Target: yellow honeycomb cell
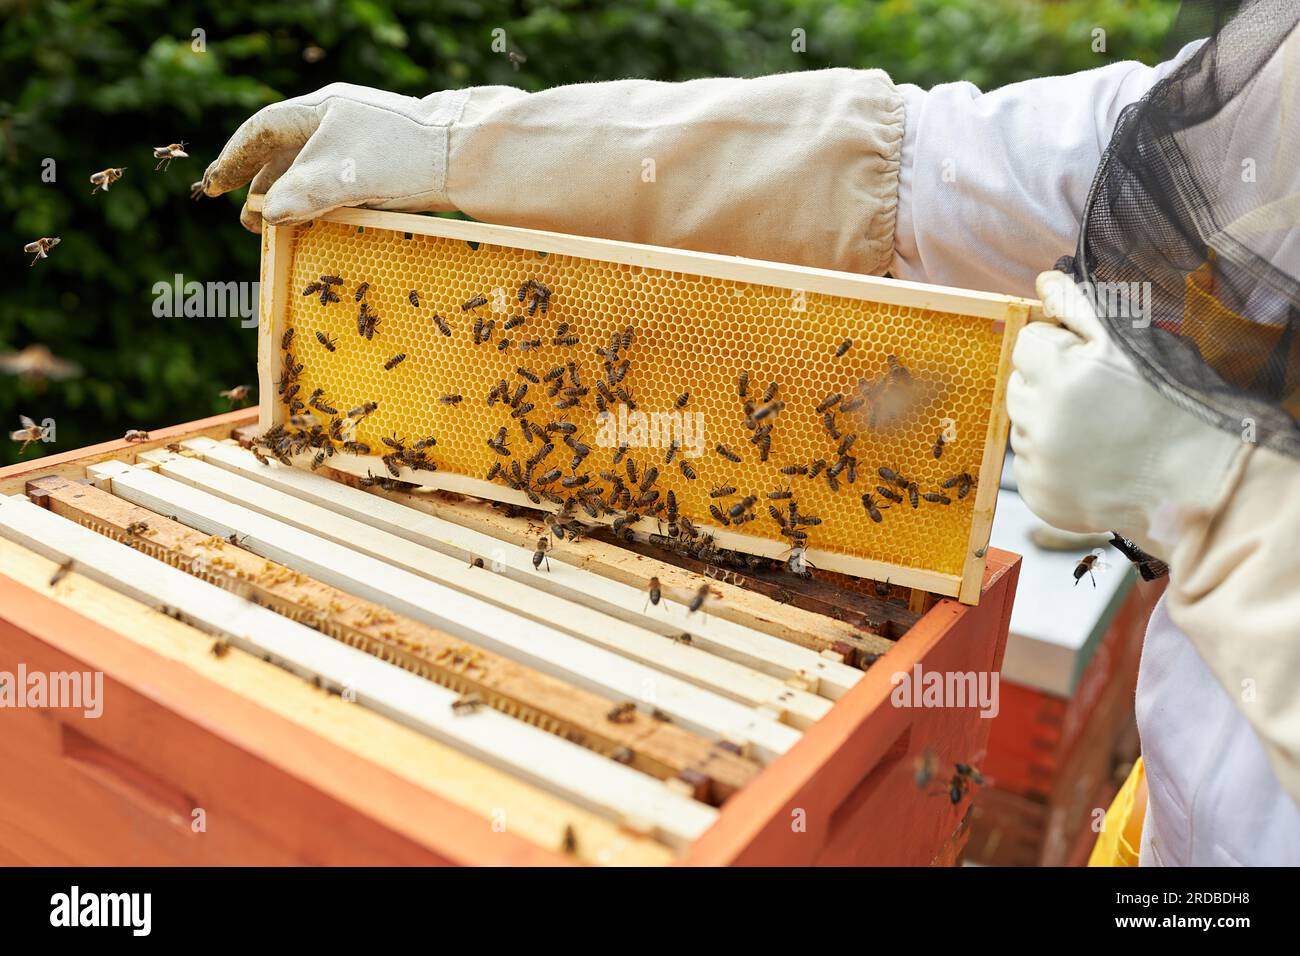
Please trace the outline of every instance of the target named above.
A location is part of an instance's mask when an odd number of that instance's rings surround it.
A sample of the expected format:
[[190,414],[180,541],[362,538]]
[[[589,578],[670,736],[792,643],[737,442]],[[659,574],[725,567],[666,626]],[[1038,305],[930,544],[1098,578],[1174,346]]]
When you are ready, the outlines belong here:
[[[607,376],[601,350],[631,327],[632,343],[616,357],[630,362],[622,383],[640,412],[672,415],[683,391],[691,424],[702,429],[702,438],[680,452],[698,477],[689,481],[676,461],[666,464],[667,442],[627,450],[640,478],[652,465],[660,471],[654,490],[674,491],[680,512],[703,531],[717,525],[710,504],[725,512],[747,496],[755,496],[754,519],[728,530],[790,546],[767,506],[788,512],[788,500],[766,497],[789,489],[801,516],[818,516],[822,523],[804,527],[809,548],[960,576],[971,531],[974,489],[963,498],[943,481],[961,473],[978,476],[994,401],[1003,334],[987,319],[592,260],[321,220],[294,231],[286,323],[296,331],[290,350],[302,365],[300,398],[319,388],[340,413],[369,400],[380,403],[355,436],[381,453],[382,437],[438,439],[430,455],[442,472],[484,478],[494,464],[524,463],[542,444],[526,442],[509,404],[486,400],[501,379],[512,393],[526,383],[531,423],[570,422],[591,453],[572,471],[570,449],[553,433],[554,452],[533,471],[534,480],[553,467],[608,490],[602,471],[628,476],[596,407],[597,380]],[[844,465],[835,491],[825,476],[783,475],[782,467],[837,462],[839,442],[831,437],[817,408],[832,392],[862,404],[847,414],[834,405],[836,429],[855,438],[848,453],[857,459],[854,481]],[[770,455],[762,462],[737,388],[742,371],[757,413],[771,385],[784,408],[759,422],[772,425]],[[582,385],[590,390],[575,407],[559,410],[545,383],[526,382],[521,367],[538,377],[574,362]],[[914,480],[919,494],[943,494],[951,504],[929,501],[891,503],[877,492],[882,466]],[[530,279],[550,289],[548,309],[529,316],[516,291]],[[356,288],[368,282],[364,300],[380,320],[372,341],[358,335]],[[300,294],[324,274],[342,277],[338,303]],[[872,409],[902,396],[903,417],[897,423],[872,422]],[[489,341],[475,345],[471,331],[477,320],[496,322]],[[496,454],[487,443],[504,425],[511,457]],[[883,520],[874,522],[861,500],[871,493]],[[714,451],[720,442],[743,459],[733,463]],[[465,312],[462,303],[485,295],[488,305]],[[555,344],[562,324],[578,344]],[[734,485],[736,493],[714,500],[710,490]],[[334,353],[317,343],[317,331],[337,343]],[[944,430],[951,438],[935,458],[936,438]],[[573,493],[557,480],[546,487],[565,496]],[[525,315],[520,326],[503,332],[507,319]],[[453,334],[441,334],[434,315],[442,316]],[[520,344],[537,338],[542,346],[522,352]],[[450,394],[463,396],[457,405],[439,402]],[[401,353],[405,359],[388,370],[384,364]],[[891,355],[905,372],[890,372]]]

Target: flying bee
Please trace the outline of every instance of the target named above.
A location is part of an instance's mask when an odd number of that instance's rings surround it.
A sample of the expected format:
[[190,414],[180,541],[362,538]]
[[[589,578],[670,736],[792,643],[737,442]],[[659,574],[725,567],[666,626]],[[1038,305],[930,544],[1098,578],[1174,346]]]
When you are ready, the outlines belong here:
[[199,180],[190,185],[190,197],[192,201],[196,201],[204,195],[203,181]]
[[385,370],[391,370],[406,359],[406,353],[398,353],[387,360],[383,366]]
[[840,407],[842,412],[849,413],[855,411],[865,403],[865,398],[858,397],[853,399],[842,402]]
[[185,150],[185,143],[181,142],[153,148],[153,157],[159,160],[155,167],[155,171],[168,168],[172,160],[188,158],[188,154]]
[[950,505],[952,501],[950,497],[941,493],[933,492],[926,492],[920,496],[928,502],[944,505]]
[[901,364],[897,357],[891,354],[886,359],[889,370],[890,378],[905,384],[910,384],[912,378],[908,369]]
[[337,344],[337,340],[330,338],[324,331],[317,331],[315,334],[317,341],[328,351],[332,353],[336,351]]
[[720,455],[730,461],[737,463],[742,461],[741,457],[722,443],[718,443],[714,450]]
[[23,442],[18,454],[22,454],[30,444],[45,440],[49,433],[49,427],[37,424],[27,416],[19,415],[21,428],[10,432],[10,440]]
[[452,702],[451,707],[453,714],[461,716],[475,713],[481,708],[484,702],[480,695],[473,693],[468,693],[462,695]]
[[1101,549],[1096,549],[1079,559],[1073,571],[1074,585],[1077,586],[1082,577],[1086,574],[1090,577],[1093,587],[1096,587],[1094,571],[1105,570],[1107,566],[1105,562],[1101,560],[1104,553]]
[[442,396],[438,399],[439,403],[446,406],[452,406],[460,404],[463,400],[463,396],[459,394],[448,394]]
[[701,585],[692,598],[688,606],[688,613],[693,613],[699,611],[703,606],[706,599],[710,593],[710,586],[706,583]]
[[49,251],[61,242],[60,237],[42,237],[24,246],[24,252],[35,254],[31,264],[33,266],[40,259],[48,258]]
[[635,719],[636,711],[636,706],[634,702],[626,701],[614,706],[606,715],[606,719],[614,723],[630,723]]
[[863,505],[872,521],[876,523],[881,523],[883,519],[880,506],[879,507],[872,495],[868,494],[864,494],[861,499]]
[[532,563],[535,570],[539,570],[544,559],[546,562],[546,568],[549,573],[550,570],[548,553],[551,549],[550,539],[544,535],[538,538],[536,549],[532,556]]
[[140,442],[150,440],[150,436],[148,432],[140,429],[128,429],[124,436],[124,440],[128,442]]
[[241,385],[219,392],[219,396],[228,400],[234,403],[242,403],[247,399],[250,392],[250,386],[246,385]]
[[225,638],[218,638],[210,647],[210,653],[218,659],[223,658],[229,653],[230,647],[229,641]]
[[125,171],[125,167],[120,168],[108,168],[95,173],[90,176],[89,180],[95,188],[92,191],[92,195],[101,190],[107,191],[111,185],[121,179]]
[[732,505],[728,511],[728,516],[734,520],[750,509],[757,501],[757,497],[751,495]]
[[52,380],[59,381],[76,377],[82,374],[82,368],[78,363],[58,357],[46,345],[35,343],[17,352],[0,354],[0,374],[13,375],[28,383],[37,384]]
[[483,295],[477,295],[461,304],[461,309],[463,312],[477,309],[488,303],[488,297]]

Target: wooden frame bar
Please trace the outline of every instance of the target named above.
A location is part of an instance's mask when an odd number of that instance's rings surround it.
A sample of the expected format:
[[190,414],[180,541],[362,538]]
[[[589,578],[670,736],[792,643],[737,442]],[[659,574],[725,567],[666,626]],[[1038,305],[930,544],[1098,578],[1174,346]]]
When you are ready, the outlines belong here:
[[262,655],[303,676],[350,693],[360,704],[459,748],[624,824],[651,833],[658,839],[680,850],[713,822],[717,811],[676,792],[667,784],[493,710],[482,709],[464,718],[451,708],[458,695],[147,556],[21,498],[0,499],[0,534],[58,561],[74,560],[84,573],[144,603],[161,608],[252,653]]
[[143,468],[107,462],[87,470],[91,477],[116,495],[155,512],[176,515],[184,524],[222,537],[237,534],[242,546],[264,557],[456,636],[598,693],[637,702],[646,712],[658,709],[697,733],[753,748],[753,756],[764,763],[792,746],[799,732],[778,722],[776,716],[741,704],[474,597],[459,592],[414,573]]

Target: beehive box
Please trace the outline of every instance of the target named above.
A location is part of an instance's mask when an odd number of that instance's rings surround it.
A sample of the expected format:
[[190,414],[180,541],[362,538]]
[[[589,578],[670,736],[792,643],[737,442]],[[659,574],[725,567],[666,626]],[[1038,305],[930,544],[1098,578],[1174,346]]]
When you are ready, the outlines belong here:
[[[913,767],[926,754],[941,767],[981,758],[990,725],[971,707],[894,707],[894,673],[987,673],[999,668],[1019,566],[1016,556],[990,549],[978,607],[943,599],[922,615],[862,593],[788,576],[772,597],[760,576],[704,577],[674,556],[598,535],[563,543],[537,571],[526,561],[539,527],[536,512],[512,516],[460,496],[357,489],[342,472],[261,465],[233,437],[248,438],[256,418],[246,412],[152,432],[151,441],[83,449],[0,470],[0,673],[103,674],[102,714],[51,705],[0,708],[0,757],[9,771],[0,795],[0,862],[55,864],[458,864],[906,864],[951,863],[961,854],[969,796],[953,805],[941,788],[918,789]],[[692,614],[679,603],[704,580],[711,592],[703,612]],[[653,606],[644,597],[649,579],[660,580],[665,598]],[[458,708],[459,694],[481,689],[483,705]],[[491,559],[486,568],[465,559],[468,545]]]
[[[531,507],[587,507],[593,517],[645,534],[675,533],[672,506],[716,546],[782,560],[801,554],[813,567],[975,601],[979,592],[1007,430],[1003,394],[1013,339],[1031,311],[1026,300],[720,256],[429,217],[341,209],[303,226],[268,227],[264,233],[259,361],[262,428],[287,427],[306,414],[357,444],[328,443],[329,467]],[[393,453],[429,437],[437,442],[421,454],[434,470],[413,470]],[[364,315],[379,321],[365,336]]]

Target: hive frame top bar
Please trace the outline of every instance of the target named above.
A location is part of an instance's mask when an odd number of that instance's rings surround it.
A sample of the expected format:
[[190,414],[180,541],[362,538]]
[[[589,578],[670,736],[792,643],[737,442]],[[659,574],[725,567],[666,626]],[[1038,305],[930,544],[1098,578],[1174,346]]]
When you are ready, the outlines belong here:
[[[887,304],[1004,321],[1010,306],[1023,306],[1036,316],[1042,306],[1035,300],[999,294],[735,256],[454,219],[435,216],[342,207],[317,218],[324,221],[521,248],[532,251],[597,259],[666,271],[685,272],[722,279],[784,287]],[[250,211],[260,211],[264,195],[250,193],[247,203]]]
[[[807,555],[814,566],[953,597],[967,604],[978,603],[1008,427],[1005,405],[1005,388],[1015,336],[1026,322],[1044,319],[1042,303],[1025,298],[740,257],[424,215],[342,207],[304,223],[264,229],[259,335],[260,428],[264,430],[282,419],[283,409],[274,398],[275,347],[283,330],[292,258],[285,238],[317,221],[416,235],[615,263],[621,265],[801,291],[887,305],[988,320],[996,333],[1004,334],[993,405],[974,492],[974,511],[961,574],[856,558],[841,562],[838,555],[810,548]],[[470,477],[438,472],[436,478],[420,481],[430,487],[528,505],[522,494]],[[720,545],[767,555],[769,541],[709,527]],[[344,454],[331,461],[331,467],[363,477],[367,461]],[[260,211],[264,196],[249,194],[248,209]]]

